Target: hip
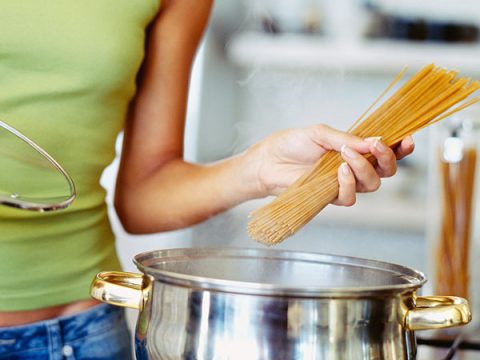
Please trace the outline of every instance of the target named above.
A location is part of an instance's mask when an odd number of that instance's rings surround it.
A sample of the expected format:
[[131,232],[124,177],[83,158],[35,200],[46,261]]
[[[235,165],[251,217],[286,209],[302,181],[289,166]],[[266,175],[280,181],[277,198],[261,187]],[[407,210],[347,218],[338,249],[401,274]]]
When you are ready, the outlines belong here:
[[131,339],[126,322],[123,309],[105,304],[101,304],[79,313],[73,315],[54,318],[25,325],[5,327],[0,328],[0,360],[22,360],[26,359],[45,360],[75,360],[95,358],[99,360],[106,359],[128,360],[132,358],[131,345]]
[[33,310],[19,311],[5,311],[7,312],[0,311],[0,331],[2,327],[7,327],[24,325],[46,320],[74,315],[91,308],[100,304],[100,302],[92,299],[88,299],[66,304]]

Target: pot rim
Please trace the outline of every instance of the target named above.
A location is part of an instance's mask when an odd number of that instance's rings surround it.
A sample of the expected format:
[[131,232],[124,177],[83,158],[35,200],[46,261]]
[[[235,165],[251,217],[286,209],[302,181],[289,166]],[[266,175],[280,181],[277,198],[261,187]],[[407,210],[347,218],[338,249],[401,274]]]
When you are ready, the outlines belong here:
[[[164,283],[202,290],[226,292],[239,294],[318,298],[353,298],[401,294],[414,291],[423,286],[428,281],[422,272],[402,265],[381,261],[348,256],[311,252],[303,252],[287,250],[268,249],[207,247],[208,248],[182,248],[148,251],[136,255],[133,260],[138,269],[144,273],[151,276],[157,281]],[[367,269],[386,271],[398,276],[405,276],[405,284],[380,285],[376,286],[326,288],[317,286],[302,287],[233,280],[228,280],[180,273],[158,269],[152,266],[152,262],[158,263],[158,260],[163,259],[162,262],[192,259],[213,257],[253,258],[292,260],[305,262],[326,263],[349,266],[355,266]]]

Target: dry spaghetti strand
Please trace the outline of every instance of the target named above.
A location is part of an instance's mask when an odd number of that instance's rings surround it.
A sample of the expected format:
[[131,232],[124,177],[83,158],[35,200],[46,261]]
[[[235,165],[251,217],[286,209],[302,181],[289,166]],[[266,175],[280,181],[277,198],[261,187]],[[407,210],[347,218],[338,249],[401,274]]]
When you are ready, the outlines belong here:
[[[458,73],[429,64],[419,71],[379,106],[375,109],[376,103],[404,76],[405,68],[400,72],[387,88],[363,114],[352,125],[349,132],[363,138],[380,135],[387,145],[392,147],[398,144],[403,138],[477,102],[480,98],[476,98],[463,102],[467,97],[480,88],[480,83],[466,78],[457,78]],[[247,229],[252,238],[267,245],[277,244],[298,231],[338,196],[337,170],[343,160],[340,154],[334,151],[328,151],[316,164],[278,197],[269,204],[253,212]],[[370,153],[366,157],[370,162],[375,163],[375,159]]]

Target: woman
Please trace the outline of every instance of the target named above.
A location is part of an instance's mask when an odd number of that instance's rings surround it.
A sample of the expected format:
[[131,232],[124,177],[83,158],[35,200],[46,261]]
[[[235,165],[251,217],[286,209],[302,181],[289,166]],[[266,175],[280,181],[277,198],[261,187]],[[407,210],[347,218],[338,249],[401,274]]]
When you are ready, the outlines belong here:
[[[406,138],[394,152],[377,139],[361,139],[321,125],[281,132],[273,135],[237,156],[206,166],[188,163],[182,159],[183,132],[189,75],[193,57],[207,22],[211,6],[211,0],[161,0],[122,0],[48,1],[20,0],[4,2],[0,5],[0,114],[4,120],[34,139],[62,163],[76,181],[79,198],[66,211],[38,214],[0,207],[0,359],[130,359],[129,338],[122,311],[89,299],[88,288],[93,275],[102,270],[120,268],[108,219],[104,191],[99,184],[100,175],[114,157],[114,141],[119,130],[125,130],[122,158],[116,188],[115,207],[126,230],[138,234],[164,231],[189,226],[246,200],[279,193],[296,179],[328,149],[340,150],[345,161],[338,171],[340,190],[335,204],[349,206],[355,202],[355,193],[377,190],[381,178],[395,174],[397,160],[413,151],[412,138]],[[373,152],[379,164],[374,168],[359,154]]]

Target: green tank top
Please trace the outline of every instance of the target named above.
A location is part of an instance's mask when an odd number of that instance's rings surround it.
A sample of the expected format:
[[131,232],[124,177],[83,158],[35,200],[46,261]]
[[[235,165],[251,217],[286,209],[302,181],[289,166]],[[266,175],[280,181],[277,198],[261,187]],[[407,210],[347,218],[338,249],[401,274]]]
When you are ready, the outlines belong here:
[[89,285],[94,275],[99,271],[119,269],[113,234],[108,220],[105,193],[99,182],[102,171],[115,157],[114,140],[124,124],[128,105],[135,92],[135,79],[144,55],[145,29],[159,11],[159,0],[85,0],[81,1],[61,0],[17,0],[0,2],[0,118],[28,136],[51,154],[71,175],[77,187],[78,197],[69,209],[57,212],[35,213],[0,206],[0,311],[36,309],[89,298]]

